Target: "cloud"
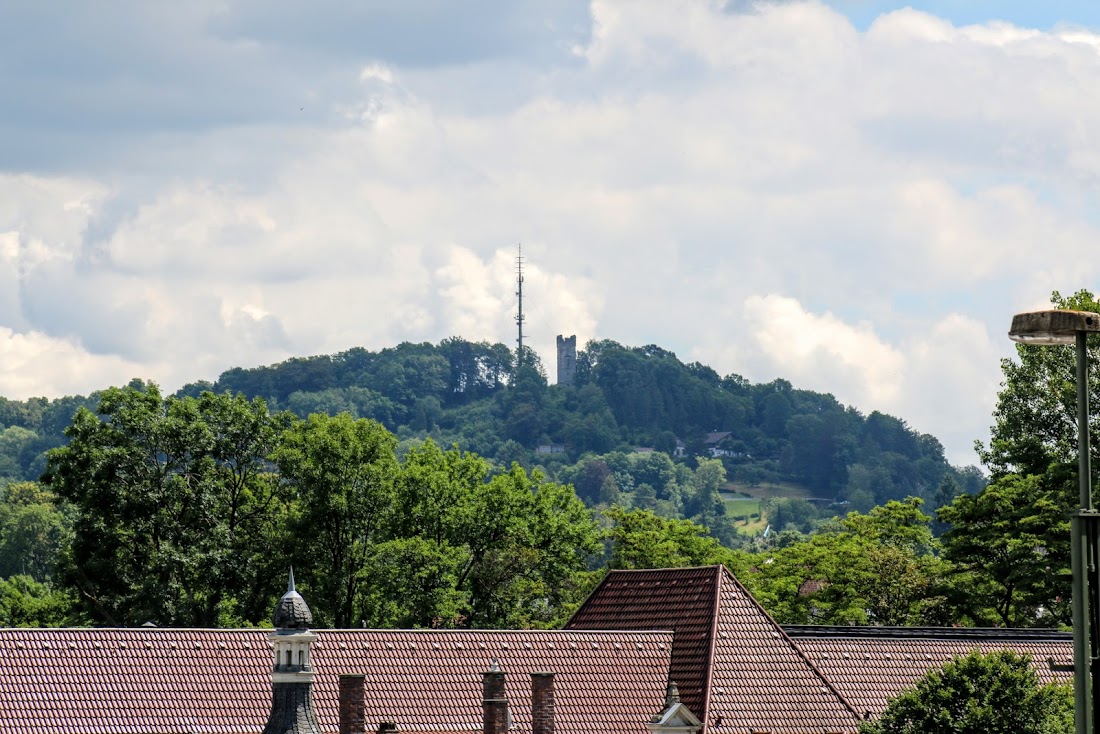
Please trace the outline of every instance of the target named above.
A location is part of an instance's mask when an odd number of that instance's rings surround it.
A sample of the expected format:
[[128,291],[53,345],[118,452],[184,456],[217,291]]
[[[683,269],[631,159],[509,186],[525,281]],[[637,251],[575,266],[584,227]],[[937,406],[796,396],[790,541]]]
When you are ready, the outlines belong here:
[[[168,386],[290,356],[459,336],[513,342],[515,244],[525,246],[527,336],[551,367],[556,333],[662,346],[726,372],[829,391],[867,411],[891,410],[944,440],[956,460],[969,460],[971,440],[985,436],[1005,343],[999,336],[1008,315],[1058,289],[1069,293],[1098,279],[1091,252],[1100,230],[1094,206],[1100,162],[1089,131],[1100,128],[1100,37],[1082,29],[1039,31],[1000,23],[960,27],[915,9],[887,13],[860,32],[845,16],[818,2],[731,4],[662,0],[561,5],[535,0],[515,5],[326,4],[305,14],[288,3],[194,3],[184,7],[119,6],[113,14],[77,10],[63,18],[24,7],[19,34],[0,30],[0,71],[17,104],[0,109],[0,222],[0,327],[36,344],[65,345],[88,364],[83,391],[130,379],[133,365]],[[34,50],[48,45],[62,50],[44,60]]]
[[828,392],[831,387],[849,392],[857,390],[861,393],[860,403],[873,405],[895,402],[901,390],[906,359],[897,350],[882,342],[876,335],[871,324],[867,321],[853,327],[830,313],[818,315],[807,312],[797,300],[775,295],[749,297],[744,305],[744,316],[748,331],[765,358],[776,365],[782,365],[785,372],[798,377],[800,385]]
[[949,460],[961,464],[971,462],[975,427],[959,420],[960,414],[990,423],[1000,375],[991,368],[1005,351],[993,342],[985,324],[957,312],[915,326],[895,342],[882,335],[869,320],[851,324],[831,312],[815,313],[806,309],[797,299],[775,294],[748,297],[740,312],[741,327],[752,338],[732,348],[712,348],[713,361],[734,365],[744,373],[781,376],[801,388],[831,393],[840,401],[868,413],[877,410],[897,415],[918,431],[935,435],[947,448]]
[[6,327],[0,328],[0,396],[21,400],[37,396],[55,397],[64,395],[87,394],[89,385],[107,386],[126,382],[120,375],[142,376],[149,369],[149,365],[132,362],[113,356],[92,355],[75,342],[51,338],[38,332],[18,333]]

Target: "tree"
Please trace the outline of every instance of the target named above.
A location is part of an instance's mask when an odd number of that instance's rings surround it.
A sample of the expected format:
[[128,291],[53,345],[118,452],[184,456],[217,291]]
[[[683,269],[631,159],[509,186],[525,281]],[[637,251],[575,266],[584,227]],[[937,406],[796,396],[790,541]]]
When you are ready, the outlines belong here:
[[721,461],[717,459],[701,459],[691,478],[691,485],[689,493],[684,499],[684,514],[705,524],[714,518],[716,508],[720,506],[725,507],[719,494],[726,481],[726,471]]
[[380,624],[404,623],[419,626],[520,627],[550,625],[563,620],[580,591],[588,588],[584,575],[592,556],[599,550],[599,533],[592,518],[570,487],[546,481],[539,472],[528,473],[516,463],[505,473],[490,477],[490,465],[481,457],[454,449],[444,451],[430,440],[408,452],[395,487],[395,498],[388,526],[389,538],[375,549],[372,573],[373,611]]
[[577,493],[584,501],[591,505],[597,504],[601,498],[601,491],[608,479],[612,478],[612,472],[606,462],[600,459],[592,458],[584,462],[580,471],[574,481]]
[[904,548],[875,541],[871,538],[847,532],[820,532],[804,540],[786,545],[756,564],[756,571],[742,579],[780,624],[885,625],[923,625],[944,623],[943,600],[938,593],[943,573],[943,563],[933,556],[921,557]]
[[164,398],[155,384],[138,384],[125,388],[110,388],[102,393],[97,415],[81,407],[66,432],[70,444],[51,451],[43,485],[76,508],[73,544],[62,560],[61,579],[78,596],[82,608],[100,623],[132,625],[150,621],[181,626],[214,626],[222,622],[264,618],[270,608],[276,531],[283,516],[267,458],[286,419],[270,416],[263,401],[206,392],[199,397]]
[[72,523],[70,518],[58,508],[56,496],[32,482],[15,482],[6,487],[0,507],[0,577],[8,577],[23,573],[40,582],[50,581],[53,577],[55,561],[70,539]]
[[293,554],[315,606],[314,614],[327,623],[339,627],[356,626],[367,617],[367,604],[361,593],[369,583],[368,568],[376,544],[386,539],[386,522],[392,509],[398,466],[395,453],[396,439],[377,422],[364,419],[354,419],[346,413],[335,416],[316,414],[290,427],[273,456],[285,485],[293,492],[297,508],[292,521]]
[[551,623],[556,620],[562,592],[570,587],[573,576],[585,570],[591,557],[599,550],[599,533],[589,513],[570,487],[548,482],[538,470],[528,474],[517,464],[509,472],[495,477],[462,499],[458,509],[457,538],[469,551],[469,559],[459,579],[459,587],[469,594],[469,625],[475,627],[528,626]]
[[1072,695],[1067,687],[1050,685],[1042,687],[1028,657],[1005,651],[984,655],[976,651],[945,664],[942,669],[930,671],[912,687],[890,701],[884,714],[876,721],[862,723],[860,734],[1070,734],[1073,730],[1073,712]]
[[885,505],[874,507],[866,514],[851,512],[841,522],[842,527],[854,534],[884,544],[906,549],[920,555],[928,555],[939,548],[929,527],[933,518],[922,511],[923,500],[916,497],[910,497],[902,501],[892,500]]
[[920,511],[921,501],[912,497],[904,502],[892,502],[865,515],[853,512],[841,521],[824,524],[818,533],[804,540],[785,545],[755,564],[756,570],[743,580],[778,621],[788,624],[821,624],[932,625],[945,623],[947,609],[942,590],[946,564],[933,553],[937,548],[930,531],[931,518]]
[[721,546],[717,539],[708,536],[706,528],[689,520],[672,520],[663,518],[648,510],[641,509],[628,511],[620,507],[612,507],[604,513],[613,524],[608,533],[610,544],[610,567],[616,569],[670,568],[675,567],[708,565],[723,563],[737,567],[741,565],[735,552]]
[[1050,626],[1069,623],[1070,582],[1067,576],[1058,572],[1069,567],[1069,511],[1076,503],[1075,471],[1067,467],[1055,467],[1041,476],[1002,475],[976,495],[960,495],[950,504],[937,510],[938,518],[952,527],[942,538],[944,557],[956,565],[954,575],[961,592],[955,595],[955,601],[963,615],[979,625],[997,624],[1011,627]]
[[[982,461],[990,470],[994,478],[1009,473],[1026,475],[1041,474],[1053,463],[1074,463],[1077,453],[1075,346],[1045,346],[1016,344],[1018,362],[1005,358],[1001,363],[1004,380],[997,402],[989,445],[978,443],[977,448]],[[1053,307],[1100,312],[1100,303],[1090,291],[1082,290],[1067,298],[1055,291],[1050,299]],[[1090,405],[1100,405],[1100,370],[1093,368],[1090,372],[1088,388]],[[1100,364],[1100,336],[1090,335],[1087,342],[1089,364]],[[1095,415],[1090,417],[1093,430],[1090,451],[1095,463],[1099,439]]]
[[0,579],[0,627],[48,627],[71,626],[83,622],[76,613],[72,596],[62,590],[56,589],[47,583],[41,583],[26,575],[16,575],[6,579]]

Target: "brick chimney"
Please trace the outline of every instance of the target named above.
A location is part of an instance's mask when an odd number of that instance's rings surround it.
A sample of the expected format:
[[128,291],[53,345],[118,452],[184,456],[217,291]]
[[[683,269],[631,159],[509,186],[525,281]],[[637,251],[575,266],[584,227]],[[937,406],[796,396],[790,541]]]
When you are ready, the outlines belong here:
[[553,686],[554,672],[531,672],[532,700],[532,734],[554,734],[554,690]]
[[510,717],[505,690],[505,674],[500,668],[498,660],[494,658],[491,668],[483,673],[483,734],[506,734],[510,727]]
[[339,734],[365,734],[365,675],[341,675],[339,681]]

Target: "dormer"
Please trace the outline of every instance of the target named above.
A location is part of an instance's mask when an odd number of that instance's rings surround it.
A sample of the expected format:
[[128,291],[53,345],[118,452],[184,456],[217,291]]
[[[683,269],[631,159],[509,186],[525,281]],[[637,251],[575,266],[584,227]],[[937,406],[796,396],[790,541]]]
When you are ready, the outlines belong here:
[[701,730],[703,725],[699,718],[692,713],[680,700],[679,692],[675,682],[670,680],[666,688],[666,696],[664,708],[646,724],[647,729],[655,734],[695,734]]

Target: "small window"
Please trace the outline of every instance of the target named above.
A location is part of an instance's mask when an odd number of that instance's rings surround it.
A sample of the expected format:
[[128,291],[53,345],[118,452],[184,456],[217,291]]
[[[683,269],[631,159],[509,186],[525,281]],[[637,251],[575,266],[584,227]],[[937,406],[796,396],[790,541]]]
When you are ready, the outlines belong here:
[[291,652],[290,650],[286,650],[285,655],[285,665],[290,667],[291,663]]

